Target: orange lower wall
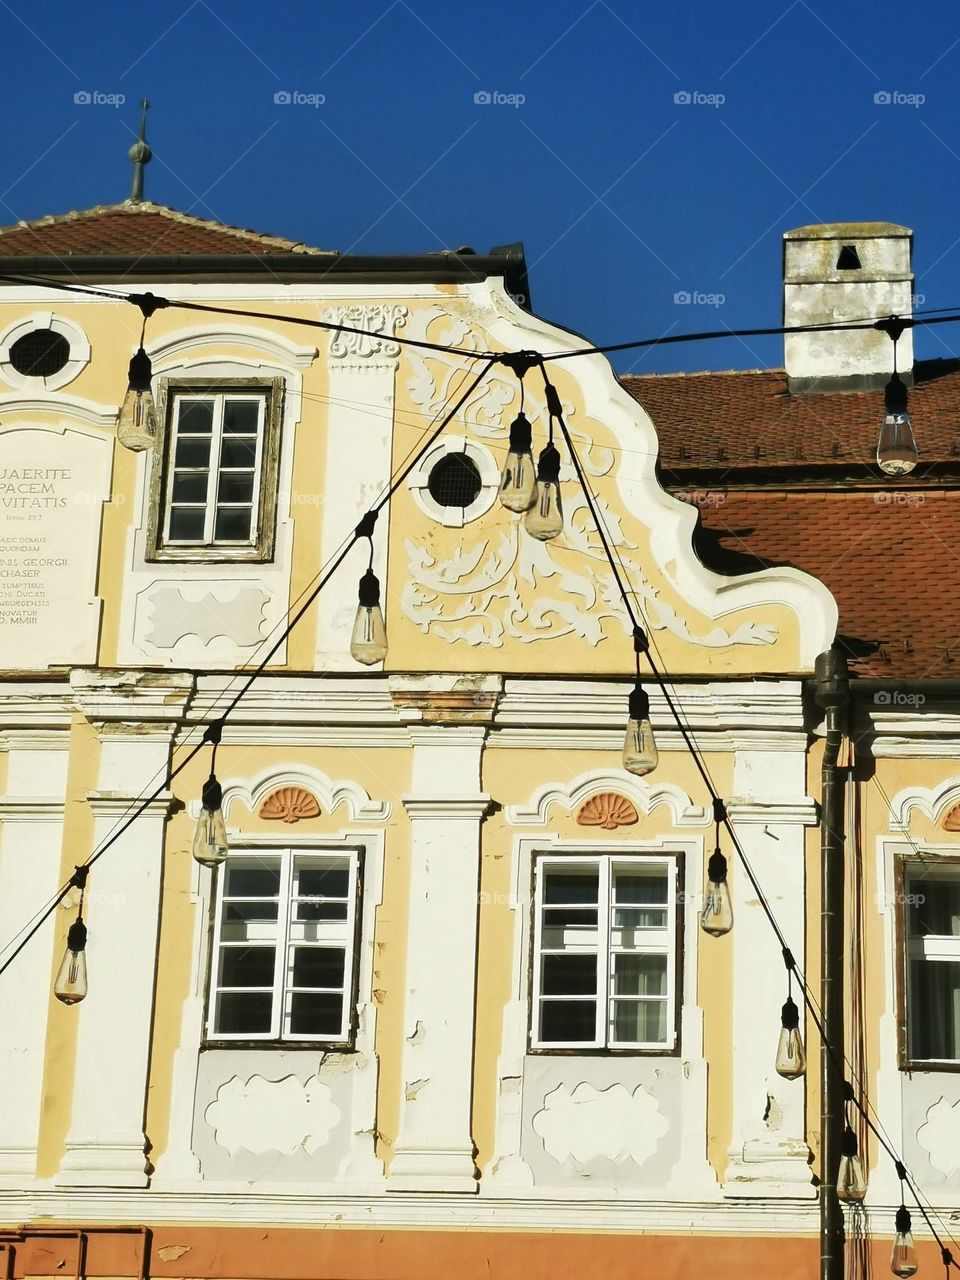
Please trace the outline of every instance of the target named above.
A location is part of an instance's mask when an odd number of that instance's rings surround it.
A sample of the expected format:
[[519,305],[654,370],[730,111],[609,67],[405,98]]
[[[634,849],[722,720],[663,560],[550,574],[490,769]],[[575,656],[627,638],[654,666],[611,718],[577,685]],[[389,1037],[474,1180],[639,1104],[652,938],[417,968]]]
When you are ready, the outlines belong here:
[[[68,1227],[56,1239],[33,1234],[30,1227],[22,1228],[23,1240],[10,1240],[19,1231],[0,1232],[0,1247],[12,1249],[10,1277],[89,1276],[172,1278],[199,1277],[208,1280],[513,1280],[647,1280],[744,1280],[814,1280],[819,1268],[817,1238],[652,1235],[564,1232],[521,1233],[452,1229],[442,1231],[351,1229],[327,1225],[313,1228],[159,1227],[145,1234],[135,1227],[116,1230],[92,1227],[85,1241],[70,1238]],[[871,1242],[874,1275],[888,1275],[890,1241]],[[938,1275],[939,1254],[932,1244],[920,1245],[920,1273],[926,1276]],[[85,1265],[78,1269],[78,1248],[85,1252]],[[849,1266],[847,1275],[863,1274]]]

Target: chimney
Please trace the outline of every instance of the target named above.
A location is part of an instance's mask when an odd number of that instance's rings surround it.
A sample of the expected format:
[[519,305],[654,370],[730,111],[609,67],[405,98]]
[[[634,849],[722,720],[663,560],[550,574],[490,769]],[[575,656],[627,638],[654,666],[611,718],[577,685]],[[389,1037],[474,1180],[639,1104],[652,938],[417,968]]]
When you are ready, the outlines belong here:
[[[783,326],[812,325],[880,318],[893,314],[903,317],[912,316],[912,230],[885,221],[810,225],[784,233],[784,265]],[[885,332],[870,329],[832,333],[785,334],[784,363],[790,393],[883,388],[893,370],[893,343]],[[912,384],[913,354],[912,330],[907,329],[897,344],[897,365],[905,383]]]

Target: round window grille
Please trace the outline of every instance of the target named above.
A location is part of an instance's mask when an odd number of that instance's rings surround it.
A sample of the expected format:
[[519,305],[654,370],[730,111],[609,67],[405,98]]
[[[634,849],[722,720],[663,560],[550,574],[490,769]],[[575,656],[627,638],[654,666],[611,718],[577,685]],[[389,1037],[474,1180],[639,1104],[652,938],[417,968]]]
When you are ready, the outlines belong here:
[[481,476],[476,463],[464,452],[446,454],[432,468],[428,477],[427,488],[434,501],[441,507],[466,509],[475,502],[482,488]]
[[66,337],[49,329],[35,329],[21,336],[10,347],[8,360],[15,371],[25,377],[50,377],[60,372],[70,360],[70,346]]

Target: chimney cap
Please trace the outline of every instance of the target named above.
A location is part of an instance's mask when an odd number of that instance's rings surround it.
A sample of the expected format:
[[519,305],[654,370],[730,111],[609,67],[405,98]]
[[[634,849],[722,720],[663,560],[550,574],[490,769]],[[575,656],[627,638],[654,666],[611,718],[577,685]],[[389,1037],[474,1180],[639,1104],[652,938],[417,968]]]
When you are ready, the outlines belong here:
[[886,238],[912,238],[913,232],[911,228],[890,222],[839,222],[835,223],[806,225],[783,233],[783,240],[856,240]]

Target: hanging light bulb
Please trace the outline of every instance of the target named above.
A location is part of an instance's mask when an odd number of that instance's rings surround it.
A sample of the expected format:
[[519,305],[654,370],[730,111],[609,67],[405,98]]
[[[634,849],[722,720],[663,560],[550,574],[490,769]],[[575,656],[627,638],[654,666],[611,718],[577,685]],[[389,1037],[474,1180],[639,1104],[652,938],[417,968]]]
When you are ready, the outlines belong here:
[[707,865],[707,884],[700,919],[701,928],[707,933],[713,936],[721,936],[729,932],[733,926],[733,913],[732,902],[727,881],[727,861],[718,844]]
[[847,1203],[861,1203],[866,1196],[867,1182],[858,1152],[858,1144],[856,1134],[848,1124],[845,1128],[841,1144],[841,1158],[839,1164],[836,1192],[839,1199]]
[[215,775],[212,772],[202,788],[202,806],[192,846],[193,857],[202,865],[210,867],[218,866],[225,861],[228,851],[228,842],[222,808],[222,789]]
[[884,391],[884,415],[877,446],[877,465],[886,475],[897,476],[908,474],[916,467],[919,455],[909,413],[907,388],[895,370]]
[[897,1211],[895,1220],[896,1234],[891,1254],[891,1271],[895,1276],[904,1278],[913,1276],[918,1271],[918,1258],[913,1239],[911,1215],[902,1203]]
[[563,519],[559,481],[560,453],[552,443],[548,443],[539,455],[536,479],[536,501],[527,511],[524,522],[528,533],[539,540],[546,541],[555,537],[563,531]]
[[117,438],[122,445],[132,451],[139,452],[151,447],[157,441],[158,423],[156,407],[151,388],[152,370],[150,359],[142,345],[130,361],[127,390],[119,412],[117,424]]
[[649,698],[639,679],[629,695],[628,722],[625,735],[622,759],[624,769],[638,776],[643,776],[653,771],[658,765],[659,756],[649,715]]
[[511,425],[510,432],[509,450],[502,470],[499,498],[504,508],[513,512],[524,513],[533,506],[537,498],[537,485],[536,470],[531,451],[532,437],[531,424],[521,410]]
[[370,665],[383,661],[387,652],[387,639],[384,620],[380,604],[380,583],[371,567],[361,577],[359,585],[359,602],[351,640],[350,651],[354,660],[365,665]]
[[88,979],[85,947],[87,939],[87,929],[79,914],[77,920],[72,923],[68,932],[66,950],[54,982],[54,994],[63,1004],[72,1005],[84,999],[88,990]]
[[799,1010],[792,998],[789,996],[782,1008],[781,1020],[782,1025],[777,1048],[775,1067],[777,1073],[786,1079],[795,1079],[805,1074],[806,1061],[803,1040],[799,1030]]

